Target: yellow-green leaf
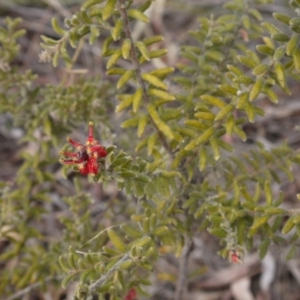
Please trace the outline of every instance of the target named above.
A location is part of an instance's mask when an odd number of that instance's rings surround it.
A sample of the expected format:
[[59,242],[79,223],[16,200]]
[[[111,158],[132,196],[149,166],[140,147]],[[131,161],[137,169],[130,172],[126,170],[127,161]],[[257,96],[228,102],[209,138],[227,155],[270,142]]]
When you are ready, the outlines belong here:
[[265,64],[261,64],[257,66],[253,69],[252,74],[256,76],[261,75],[267,72],[269,68],[269,65]]
[[238,97],[238,99],[236,104],[236,108],[239,109],[243,108],[243,107],[248,100],[249,98],[249,93],[247,92],[245,92],[241,94]]
[[140,41],[136,41],[135,44],[135,45],[139,50],[143,57],[148,61],[150,61],[150,54],[148,49],[144,43]]
[[210,128],[209,128],[205,131],[197,138],[193,140],[184,148],[186,151],[190,151],[192,150],[201,144],[207,142],[214,133],[216,128],[212,127]]
[[225,103],[222,99],[209,95],[203,95],[199,98],[201,98],[201,100],[205,101],[205,102],[215,106],[221,108],[225,106],[226,106],[226,101]]
[[102,14],[102,19],[105,21],[110,18],[111,15],[113,14],[117,0],[108,0],[105,6],[104,7]]
[[215,117],[215,121],[218,121],[222,119],[228,115],[230,114],[230,113],[234,108],[235,107],[231,104],[227,104],[229,105],[224,106],[217,114]]
[[249,232],[250,236],[252,236],[256,233],[259,228],[260,227],[262,226],[269,220],[270,216],[263,216],[261,217],[256,217],[254,220],[254,222]]
[[289,25],[289,22],[291,19],[292,18],[287,15],[282,13],[276,13],[278,12],[274,13],[273,12],[273,17],[277,20],[285,24]]
[[139,120],[137,133],[138,137],[141,137],[147,125],[148,121],[148,117],[149,116],[146,115],[142,116]]
[[123,253],[125,253],[127,250],[126,246],[123,242],[119,235],[111,228],[110,227],[107,231],[108,236],[110,240],[117,250],[118,250]]
[[284,68],[281,63],[277,62],[275,64],[275,71],[280,87],[284,88],[286,85],[286,81],[285,72]]
[[164,122],[163,122],[159,116],[158,112],[156,110],[155,106],[151,104],[150,103],[147,107],[149,114],[153,121],[156,125],[159,130],[167,137],[170,139],[174,139],[174,135],[172,131],[168,125]]
[[257,98],[257,97],[260,93],[262,89],[264,82],[263,80],[259,78],[259,80],[258,78],[252,87],[249,95],[249,101],[252,101]]
[[128,16],[129,16],[140,21],[148,23],[149,22],[149,18],[144,14],[140,11],[136,9],[129,9],[127,12]]
[[237,57],[240,62],[241,63],[248,67],[252,69],[256,67],[257,65],[257,63],[252,59],[248,57],[239,55],[238,57]]
[[161,98],[165,100],[169,100],[170,101],[175,100],[175,97],[172,95],[164,91],[157,89],[152,88],[150,89],[149,89],[148,93],[151,95],[155,96],[159,98]]
[[133,95],[126,95],[125,99],[118,105],[116,107],[116,112],[118,113],[120,112],[131,105],[133,101]]
[[119,89],[123,87],[133,76],[134,75],[134,71],[133,70],[129,70],[125,72],[120,78],[117,83],[117,89]]
[[106,68],[109,69],[116,63],[121,56],[122,55],[121,50],[117,50],[109,59],[107,63]]
[[212,149],[213,150],[214,158],[217,161],[220,157],[220,151],[218,143],[216,138],[212,137],[211,137],[209,141]]
[[59,26],[58,21],[54,16],[51,20],[51,23],[53,28],[56,33],[60,35],[64,35],[66,31]]
[[148,155],[152,155],[154,147],[156,143],[157,137],[157,133],[153,133],[150,137],[149,136],[148,143],[147,147]]
[[299,41],[299,36],[298,34],[294,34],[290,40],[288,42],[286,46],[286,53],[288,56],[292,56],[294,52],[297,48]]
[[148,73],[146,73],[142,74],[143,81],[144,80],[148,82],[148,83],[152,84],[152,85],[165,90],[168,88],[166,84],[158,78],[157,77],[152,75]]
[[142,88],[138,88],[134,94],[133,99],[133,111],[134,113],[138,111],[139,108],[142,101],[143,91],[143,89]]
[[112,37],[114,41],[116,41],[120,39],[120,36],[124,26],[123,25],[123,21],[122,19],[118,19],[116,22],[115,26],[112,31]]
[[295,225],[294,220],[295,216],[293,216],[289,218],[286,222],[282,229],[282,234],[286,234],[292,230]]
[[131,40],[127,38],[128,39],[125,39],[122,45],[122,55],[124,59],[128,59],[128,58],[130,54],[131,48]]

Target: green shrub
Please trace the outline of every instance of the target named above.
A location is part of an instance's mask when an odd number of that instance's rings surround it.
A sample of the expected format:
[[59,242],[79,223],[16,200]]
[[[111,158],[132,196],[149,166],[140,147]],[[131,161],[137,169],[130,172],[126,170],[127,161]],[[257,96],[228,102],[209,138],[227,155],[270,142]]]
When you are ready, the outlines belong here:
[[[286,179],[293,181],[293,166],[300,163],[300,154],[285,144],[268,150],[260,142],[254,147],[247,146],[244,153],[234,153],[237,144],[229,142],[232,135],[244,142],[248,139],[242,126],[265,114],[260,100],[262,95],[277,104],[282,93],[291,94],[288,84],[290,79],[299,80],[300,60],[299,40],[300,28],[300,0],[290,0],[291,14],[274,13],[274,22],[264,22],[261,13],[246,1],[238,0],[226,2],[222,15],[199,18],[199,28],[189,33],[195,39],[192,45],[182,45],[181,52],[182,62],[174,68],[169,66],[150,70],[152,59],[164,57],[168,50],[160,47],[163,36],[150,36],[134,41],[131,34],[131,23],[150,21],[144,12],[153,2],[144,0],[139,6],[128,0],[88,0],[63,26],[53,17],[52,25],[59,39],[42,36],[40,60],[66,69],[60,84],[37,85],[36,76],[29,70],[25,72],[13,63],[20,49],[16,39],[24,33],[21,21],[7,18],[5,26],[0,28],[0,113],[5,117],[7,128],[20,127],[25,132],[22,141],[22,162],[14,178],[8,182],[1,182],[1,198],[0,238],[10,242],[0,256],[0,294],[9,297],[29,286],[47,288],[46,283],[61,284],[64,288],[72,281],[76,282],[75,299],[91,299],[91,294],[111,294],[110,299],[122,299],[132,287],[141,295],[147,295],[145,286],[152,284],[147,278],[165,246],[180,259],[186,259],[194,236],[205,230],[219,238],[221,246],[220,255],[235,263],[243,262],[244,251],[258,250],[262,259],[271,244],[290,245],[289,259],[295,254],[300,231],[300,216],[298,210],[287,210],[280,207],[285,195],[274,196],[272,185]],[[81,155],[91,155],[91,146],[75,150],[77,163],[71,163],[72,156],[63,154],[73,150],[63,142],[69,132],[73,136],[86,132],[90,120],[100,132],[108,156],[97,157],[90,163],[98,166],[99,173],[86,176],[75,173],[67,163],[73,164],[77,172],[90,157],[77,159]],[[99,43],[109,79],[82,72],[76,72],[76,62],[87,43]],[[95,197],[86,192],[88,183],[102,188],[117,187],[120,192],[113,195],[96,210]],[[183,280],[177,284],[176,300],[181,299]],[[256,49],[247,49],[250,43],[256,45]],[[62,165],[58,164],[60,147]],[[280,24],[280,29],[273,24]]]

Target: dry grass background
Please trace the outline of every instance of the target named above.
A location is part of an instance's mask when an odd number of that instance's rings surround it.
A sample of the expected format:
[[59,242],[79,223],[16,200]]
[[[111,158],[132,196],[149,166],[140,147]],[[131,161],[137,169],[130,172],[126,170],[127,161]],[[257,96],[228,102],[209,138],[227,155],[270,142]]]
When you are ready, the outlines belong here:
[[[279,300],[295,300],[300,299],[300,260],[299,255],[287,262],[283,259],[287,249],[272,246],[264,260],[260,261],[256,252],[247,254],[243,265],[232,265],[225,261],[216,254],[219,249],[218,240],[204,232],[195,237],[188,264],[189,275],[188,300],[262,300],[266,299]],[[51,64],[43,64],[39,63],[38,55],[41,50],[40,45],[40,35],[56,36],[50,25],[51,18],[55,16],[61,19],[68,17],[79,8],[81,1],[75,0],[51,0],[35,1],[26,0],[12,1],[0,0],[0,26],[6,16],[23,18],[22,26],[27,29],[27,34],[20,39],[22,50],[15,63],[25,70],[29,68],[39,75],[36,84],[43,85],[50,83],[56,84],[60,81],[62,69],[58,68],[53,68]],[[165,37],[165,47],[169,49],[168,55],[162,60],[155,60],[156,67],[167,65],[175,66],[180,61],[179,50],[182,44],[193,43],[186,31],[197,27],[196,18],[202,15],[217,14],[222,12],[222,4],[227,1],[221,0],[155,0],[149,14],[151,18],[151,26],[145,26],[139,23],[133,28],[133,35],[137,38],[144,35],[161,34]],[[275,106],[265,99],[261,98],[261,104],[264,108],[266,113],[264,117],[259,118],[255,124],[249,124],[244,127],[250,139],[246,144],[233,140],[234,145],[241,151],[258,140],[270,148],[285,142],[295,149],[300,148],[300,86],[294,82],[291,87],[293,95],[288,98],[285,94],[280,95],[280,104]],[[6,116],[0,114],[0,180],[11,180],[15,175],[20,164],[19,147],[18,141],[22,134],[22,129],[7,130],[5,126]],[[152,276],[153,285],[149,290],[155,300],[174,299],[174,287],[178,273],[178,260],[167,252],[166,248],[166,254],[159,261]],[[105,67],[102,59],[99,55],[99,42],[92,46],[85,46],[76,68],[81,68],[92,74],[100,74],[105,80],[112,80],[105,75]],[[300,176],[293,183],[285,182],[281,187],[284,191],[286,196],[284,204],[287,208],[300,207],[295,196],[300,190]],[[19,299],[33,299],[38,300],[63,299],[69,293],[49,289],[48,293],[36,292],[33,286],[31,293],[24,295]],[[289,12],[288,1],[279,1],[273,4],[259,8],[266,19],[270,19],[272,12]],[[116,193],[113,189],[109,191],[94,190],[92,194],[97,195],[105,193],[111,194]],[[0,253],[3,246],[0,242]]]

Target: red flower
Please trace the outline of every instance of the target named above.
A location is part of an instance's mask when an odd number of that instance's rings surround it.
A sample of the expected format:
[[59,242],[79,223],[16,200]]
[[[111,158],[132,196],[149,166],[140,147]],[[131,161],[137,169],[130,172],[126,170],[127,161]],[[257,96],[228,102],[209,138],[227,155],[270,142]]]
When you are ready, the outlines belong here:
[[136,299],[137,294],[136,293],[135,289],[133,288],[129,290],[125,298],[123,299],[126,300],[132,300]]
[[239,250],[238,250],[233,249],[229,250],[229,261],[235,264],[242,264],[243,262],[243,253]]
[[94,139],[93,132],[93,122],[89,122],[89,132],[87,140],[85,145],[74,141],[68,136],[67,141],[75,147],[77,151],[73,153],[74,152],[61,152],[61,155],[71,158],[61,158],[60,161],[61,163],[69,165],[74,165],[74,164],[78,165],[79,172],[84,175],[89,175],[87,174],[96,175],[99,170],[99,166],[98,159],[103,158],[101,157],[106,157],[107,153],[105,148],[100,145],[98,141]]

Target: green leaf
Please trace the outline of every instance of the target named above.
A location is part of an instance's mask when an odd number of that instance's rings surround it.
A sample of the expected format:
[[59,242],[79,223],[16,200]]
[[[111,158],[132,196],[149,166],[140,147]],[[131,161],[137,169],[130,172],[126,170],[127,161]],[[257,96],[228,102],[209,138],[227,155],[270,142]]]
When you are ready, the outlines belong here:
[[220,152],[219,145],[216,138],[212,137],[211,137],[209,141],[214,154],[214,159],[217,161],[220,157]]
[[77,273],[72,273],[74,274],[67,275],[63,280],[61,284],[62,288],[66,288],[69,283],[77,276]]
[[126,59],[128,59],[130,54],[131,48],[131,40],[127,38],[128,39],[125,39],[122,45],[122,50],[121,48],[123,58]]
[[207,103],[208,103],[217,107],[222,108],[225,106],[226,106],[226,102],[225,102],[219,98],[209,95],[203,95],[199,98]]
[[240,76],[233,78],[233,82],[247,85],[252,84],[255,82],[254,79],[248,76]]
[[213,126],[205,131],[197,138],[193,140],[184,148],[186,151],[190,151],[194,149],[201,144],[203,144],[208,141],[213,134],[214,134],[215,130],[215,129]]
[[147,151],[148,155],[152,155],[153,151],[154,148],[157,140],[157,133],[155,133],[151,135],[148,140]]
[[263,90],[263,94],[264,93],[269,97],[270,101],[276,104],[277,102],[278,104],[278,97],[276,93],[270,88],[264,88]]
[[257,79],[255,83],[252,87],[249,95],[249,101],[252,101],[257,98],[261,91],[264,83],[263,79]]
[[114,41],[116,41],[120,39],[120,36],[122,31],[124,27],[123,21],[122,19],[118,19],[116,22],[115,26],[112,31],[112,37]]
[[139,120],[138,125],[138,129],[137,133],[138,137],[141,137],[144,132],[145,129],[148,123],[149,118],[147,117],[149,116],[146,115],[142,116]]
[[283,227],[282,230],[282,234],[286,234],[292,230],[294,228],[295,224],[294,222],[295,216],[291,216],[286,222]]
[[256,76],[262,75],[266,73],[269,69],[270,68],[269,65],[265,64],[261,64],[257,66],[253,69],[252,74]]
[[121,50],[117,50],[114,54],[111,55],[107,63],[106,68],[109,69],[115,64],[116,64],[116,63],[121,56],[122,55]]
[[285,70],[281,63],[277,62],[275,64],[275,71],[280,87],[284,88],[286,87],[286,83]]
[[149,95],[152,95],[162,99],[170,101],[175,100],[175,97],[172,95],[164,91],[157,89],[152,88],[148,90]]
[[117,3],[117,0],[108,0],[105,6],[104,7],[102,14],[102,19],[105,21],[110,18],[114,11],[116,3]]
[[194,114],[195,117],[199,119],[206,120],[211,120],[211,121],[215,119],[215,115],[213,113],[209,112],[198,112]]
[[239,62],[243,64],[249,68],[253,69],[254,68],[257,66],[257,63],[252,59],[248,57],[244,56],[241,56],[241,55],[237,57],[239,61]]
[[270,183],[267,181],[265,181],[264,188],[266,200],[267,205],[272,205],[272,193]]
[[291,259],[295,256],[297,249],[295,245],[292,245],[292,246],[287,254],[285,258],[286,260],[287,261]]
[[159,50],[154,50],[150,51],[150,58],[156,58],[161,57],[168,53],[168,50],[166,49],[157,49]]
[[217,114],[215,117],[215,121],[218,121],[229,115],[234,108],[235,107],[231,104],[227,104],[229,105],[224,106]]
[[280,46],[282,47],[278,47],[275,52],[273,56],[273,59],[276,60],[281,60],[284,56],[286,52],[286,47],[284,46]]
[[271,35],[271,37],[274,41],[281,42],[288,42],[290,39],[288,35],[281,33],[275,33]]
[[147,246],[151,241],[151,237],[147,236],[144,237],[138,240],[136,240],[133,242],[133,246],[137,247],[135,248],[143,247]]
[[289,21],[292,19],[287,15],[282,13],[273,13],[273,17],[277,20],[285,24],[290,25]]
[[131,259],[129,259],[120,264],[120,269],[122,270],[126,270],[132,266],[133,264],[133,260]]
[[261,243],[261,245],[259,247],[259,258],[262,260],[266,255],[268,251],[271,241],[272,240],[266,239]]
[[270,216],[267,215],[267,216],[256,217],[254,220],[254,222],[249,231],[249,236],[253,236],[261,226],[262,226],[269,220]]
[[241,93],[238,97],[237,103],[236,104],[236,108],[238,109],[242,109],[247,102],[249,98],[249,93],[247,92],[243,92],[245,93]]
[[172,131],[168,125],[164,122],[163,122],[159,116],[158,112],[156,110],[155,106],[151,104],[150,103],[147,107],[148,112],[153,121],[156,125],[157,127],[164,135],[170,139],[174,139],[174,135]]
[[247,136],[243,130],[239,127],[238,126],[234,126],[234,131],[239,137],[242,141],[246,141],[247,140]]
[[143,91],[143,89],[142,88],[138,88],[134,94],[133,99],[133,112],[136,113],[138,111],[142,101]]
[[164,40],[164,37],[160,35],[155,35],[157,36],[151,36],[144,39],[143,42],[146,46],[152,45],[153,44]]
[[117,89],[119,89],[123,87],[133,76],[134,75],[134,71],[133,70],[129,70],[125,72],[120,78],[117,83]]
[[148,61],[150,61],[150,54],[148,49],[144,43],[140,41],[136,41],[135,44],[135,45],[138,49],[144,58]]
[[58,21],[54,16],[51,20],[51,23],[53,28],[56,33],[60,35],[63,35],[67,32],[59,26]]
[[280,33],[280,30],[274,25],[268,22],[263,22],[261,25],[271,34]]
[[70,269],[67,265],[64,260],[64,258],[65,257],[61,256],[59,258],[59,264],[62,269],[65,273],[68,273]]
[[127,249],[125,244],[124,244],[122,240],[116,232],[111,228],[110,227],[107,231],[108,236],[110,240],[117,250],[123,253],[126,253]]
[[299,41],[299,36],[298,34],[294,34],[290,40],[288,42],[286,46],[286,53],[288,56],[292,56],[297,48]]
[[199,162],[198,166],[200,171],[203,171],[205,169],[207,162],[207,154],[204,147],[202,147],[199,152]]
[[127,12],[128,16],[129,16],[137,20],[147,23],[149,22],[149,18],[144,14],[140,11],[136,9],[129,9]]
[[126,95],[126,97],[120,104],[116,106],[116,112],[118,113],[122,111],[126,108],[130,106],[132,104],[133,100],[133,95]]
[[158,78],[157,77],[152,75],[148,73],[143,73],[145,74],[142,74],[143,81],[144,80],[148,82],[156,87],[166,90],[168,88],[166,84]]
[[138,226],[135,226],[131,224],[125,223],[120,226],[121,230],[125,232],[128,235],[135,238],[141,238],[143,234],[138,228]]

